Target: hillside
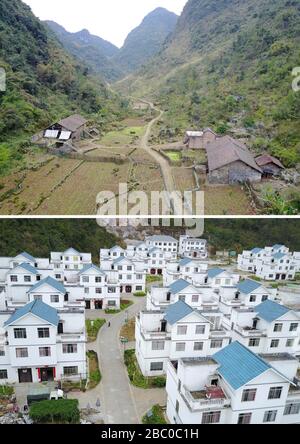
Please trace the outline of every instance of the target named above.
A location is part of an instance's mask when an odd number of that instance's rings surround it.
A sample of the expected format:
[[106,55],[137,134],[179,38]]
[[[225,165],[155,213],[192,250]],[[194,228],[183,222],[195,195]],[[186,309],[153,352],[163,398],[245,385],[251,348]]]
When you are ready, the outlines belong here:
[[110,59],[118,54],[119,50],[117,47],[97,36],[91,35],[87,29],[76,33],[71,33],[67,31],[60,25],[52,21],[46,21],[45,23],[54,33],[65,49],[84,63],[85,65],[89,67],[92,73],[96,75],[100,74],[106,81],[113,81],[119,79],[122,75],[122,73],[115,63],[110,60]]
[[139,68],[146,63],[156,54],[161,50],[165,41],[175,27],[178,19],[177,15],[163,8],[157,8],[145,17],[141,24],[129,34],[123,46],[117,55],[113,59],[116,64],[124,71],[127,73],[132,72]]
[[189,0],[175,29],[162,51],[151,64],[144,67],[138,74],[118,84],[118,88],[131,94],[151,97],[159,101],[167,112],[162,123],[161,139],[165,134],[182,133],[186,128],[211,127],[221,133],[230,131],[234,134],[245,134],[251,137],[252,145],[257,152],[266,149],[281,159],[287,167],[300,162],[300,94],[292,91],[292,69],[300,64],[300,4],[298,0],[220,0]]
[[12,159],[20,157],[28,146],[28,139],[34,132],[55,120],[77,112],[81,113],[105,126],[108,122],[117,118],[121,114],[123,104],[119,98],[108,90],[103,82],[90,76],[87,69],[65,51],[59,43],[40,21],[34,16],[29,7],[19,0],[0,0],[0,66],[6,70],[7,78],[7,88],[5,92],[0,92],[0,169],[1,173],[5,172]]

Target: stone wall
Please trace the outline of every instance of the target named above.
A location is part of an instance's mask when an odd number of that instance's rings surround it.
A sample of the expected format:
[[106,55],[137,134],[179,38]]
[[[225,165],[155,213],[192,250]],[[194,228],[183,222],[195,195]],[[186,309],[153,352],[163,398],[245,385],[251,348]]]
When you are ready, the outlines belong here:
[[208,179],[211,184],[231,184],[247,182],[257,182],[261,181],[261,175],[258,171],[253,169],[239,160],[230,164],[209,173]]

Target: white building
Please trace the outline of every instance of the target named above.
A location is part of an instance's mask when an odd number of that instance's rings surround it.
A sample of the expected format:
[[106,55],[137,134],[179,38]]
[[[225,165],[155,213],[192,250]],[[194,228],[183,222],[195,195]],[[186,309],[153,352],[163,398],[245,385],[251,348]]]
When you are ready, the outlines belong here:
[[225,330],[221,328],[223,315],[216,311],[200,311],[191,307],[181,300],[171,305],[164,311],[143,311],[136,317],[136,354],[138,362],[142,372],[146,376],[157,376],[165,373],[168,359],[176,360],[182,357],[197,357],[210,355],[228,344],[231,336]]
[[265,355],[259,356],[238,342],[234,342],[210,357],[190,358],[182,358],[177,361],[169,361],[167,368],[167,414],[169,421],[173,424],[295,424],[300,423],[300,389],[299,382],[295,379],[298,371],[298,360],[287,354]]
[[179,241],[179,255],[183,257],[193,258],[200,259],[207,259],[208,255],[207,246],[207,241],[203,239],[197,238],[193,238],[187,235],[181,235]]
[[162,235],[153,235],[155,236],[150,236],[146,237],[145,241],[147,246],[149,249],[154,248],[156,247],[165,252],[172,253],[173,259],[176,259],[178,254],[178,241],[174,238],[170,236]]
[[273,281],[274,280],[294,280],[296,272],[300,270],[299,253],[290,253],[288,248],[283,245],[276,244],[272,247],[265,247],[264,249],[256,248],[250,251],[246,249],[242,254],[238,256],[238,270],[247,271],[254,274],[261,279]]
[[86,266],[92,264],[92,260],[91,253],[81,253],[73,248],[69,248],[64,252],[51,252],[50,257],[50,262],[53,267],[55,271],[66,272],[77,272]]
[[183,279],[188,281],[194,285],[202,285],[207,283],[208,264],[194,259],[184,258],[179,261],[172,260],[168,262],[165,269],[163,273],[163,285],[167,286],[180,279]]

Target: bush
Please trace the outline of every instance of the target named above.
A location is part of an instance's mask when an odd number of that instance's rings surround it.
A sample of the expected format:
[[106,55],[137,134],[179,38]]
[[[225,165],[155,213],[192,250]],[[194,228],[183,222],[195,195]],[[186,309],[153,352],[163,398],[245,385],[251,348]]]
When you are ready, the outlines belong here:
[[3,397],[7,397],[12,396],[14,392],[14,388],[12,386],[4,385],[5,386],[0,385],[0,400],[2,396]]
[[106,320],[104,319],[97,319],[93,321],[89,320],[86,320],[86,330],[87,328],[88,338],[89,342],[92,342],[96,340],[99,332],[102,327],[106,322]]
[[89,360],[89,389],[93,389],[94,388],[101,382],[102,376],[99,367],[98,354],[94,351],[87,351],[87,356]]
[[134,296],[137,297],[145,297],[146,295],[146,293],[142,291],[134,293]]
[[166,383],[166,378],[162,376],[163,377],[144,377],[139,367],[135,354],[135,349],[126,350],[124,354],[124,361],[127,368],[129,378],[132,384],[137,387],[146,389],[153,388],[160,388],[165,387]]
[[152,381],[153,386],[160,388],[162,388],[166,386],[166,378],[162,376],[158,377],[153,378],[153,383]]
[[163,411],[162,407],[159,405],[154,405],[151,411],[151,415],[146,414],[143,418],[142,421],[143,424],[147,424],[151,425],[158,424],[167,424]]
[[63,400],[51,401],[43,401],[35,403],[31,406],[29,414],[32,420],[36,423],[41,423],[45,424],[49,423],[64,424],[78,424],[80,420],[80,413],[78,407],[78,400],[71,400],[61,399]]

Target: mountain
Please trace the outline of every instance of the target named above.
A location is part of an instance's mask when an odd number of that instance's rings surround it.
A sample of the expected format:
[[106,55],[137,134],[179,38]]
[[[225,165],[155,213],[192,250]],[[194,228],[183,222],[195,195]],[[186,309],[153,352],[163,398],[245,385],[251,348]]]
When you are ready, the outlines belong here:
[[45,24],[53,31],[60,42],[69,52],[80,60],[90,68],[93,74],[100,74],[106,81],[113,81],[118,79],[122,76],[122,72],[113,61],[109,60],[120,52],[117,47],[97,36],[92,35],[89,31],[85,29],[79,32],[73,33],[68,32],[65,28],[53,21],[45,21]]
[[113,59],[120,68],[127,73],[132,72],[139,68],[148,61],[161,50],[165,41],[175,27],[178,19],[177,15],[163,8],[157,8],[145,17],[141,24],[129,34],[123,46],[119,52]]
[[35,131],[39,130],[57,119],[76,113],[81,113],[103,125],[109,121],[116,120],[125,105],[119,98],[107,88],[103,81],[91,77],[88,73],[88,69],[66,52],[50,31],[35,17],[29,7],[19,0],[0,0],[0,67],[5,68],[7,79],[7,86],[6,91],[0,93],[0,170],[2,174],[13,160],[21,156],[23,151],[30,147],[29,138]]
[[118,89],[140,97],[144,96],[159,101],[166,112],[160,137],[164,138],[164,134],[181,133],[187,128],[200,128],[209,126],[221,133],[245,134],[250,136],[254,151],[258,153],[265,150],[280,158],[286,166],[292,166],[300,162],[300,95],[292,90],[292,69],[299,66],[300,54],[300,2],[296,0],[189,0],[186,5],[174,31],[165,44],[163,49],[150,64],[146,65],[137,73],[118,84]]

